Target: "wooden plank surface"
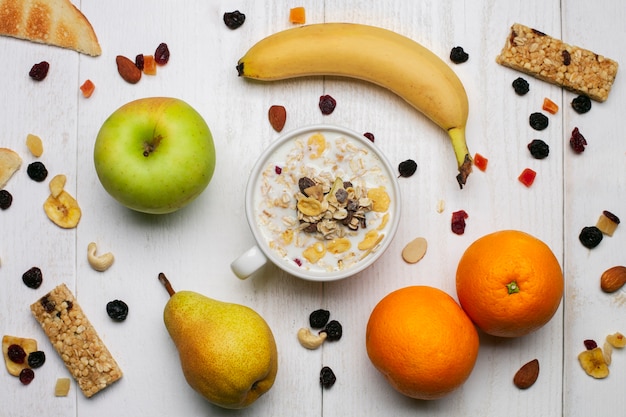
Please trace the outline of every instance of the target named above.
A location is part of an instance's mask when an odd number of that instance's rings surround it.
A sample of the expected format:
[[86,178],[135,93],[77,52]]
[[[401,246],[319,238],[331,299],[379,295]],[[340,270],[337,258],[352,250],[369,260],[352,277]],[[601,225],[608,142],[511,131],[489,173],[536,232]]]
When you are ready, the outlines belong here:
[[[162,322],[162,312],[168,296],[156,279],[159,271],[167,274],[176,289],[190,289],[218,299],[249,305],[263,315],[275,334],[279,351],[279,374],[271,391],[239,415],[306,416],[383,415],[578,416],[606,415],[624,407],[621,390],[626,380],[624,352],[615,351],[609,379],[596,381],[582,372],[576,358],[585,338],[602,342],[607,333],[626,330],[623,292],[607,296],[599,290],[599,275],[610,266],[623,264],[626,234],[620,229],[593,251],[578,243],[580,228],[594,224],[603,209],[623,216],[626,151],[620,128],[626,94],[620,73],[608,101],[579,116],[569,106],[575,95],[528,77],[532,90],[524,97],[515,96],[510,84],[519,74],[494,62],[514,21],[623,62],[623,23],[626,5],[606,0],[594,2],[593,13],[583,0],[507,2],[492,1],[303,1],[308,23],[349,21],[385,27],[419,41],[447,61],[451,47],[461,45],[471,56],[467,63],[452,66],[465,85],[471,105],[467,133],[470,150],[490,158],[486,173],[475,169],[463,191],[455,182],[456,164],[446,134],[394,94],[365,82],[328,77],[316,77],[265,84],[248,82],[238,77],[234,64],[255,41],[288,27],[289,2],[211,1],[98,2],[86,0],[76,4],[90,20],[97,33],[104,53],[98,58],[9,38],[0,38],[0,48],[6,57],[0,71],[3,95],[1,147],[16,149],[25,163],[6,188],[14,195],[14,206],[0,213],[0,333],[36,338],[49,359],[26,388],[6,372],[0,372],[0,416],[21,417],[46,414],[73,417],[180,415],[221,415],[232,414],[208,403],[185,384],[174,347]],[[394,165],[410,157],[420,165],[415,176],[401,179],[402,220],[393,244],[375,266],[353,278],[324,284],[301,281],[267,265],[258,275],[242,282],[230,272],[230,262],[254,243],[245,219],[244,198],[247,176],[261,151],[278,137],[267,121],[267,110],[272,103],[286,106],[288,115],[285,131],[312,124],[327,123],[375,134],[375,142]],[[520,229],[535,235],[549,244],[566,272],[565,301],[547,326],[524,338],[505,340],[482,335],[478,364],[465,385],[445,399],[428,402],[412,400],[395,392],[371,365],[365,352],[365,327],[373,306],[389,292],[408,285],[432,285],[456,297],[454,280],[457,262],[467,246],[480,236],[501,229]],[[119,206],[102,188],[93,169],[93,141],[108,114],[134,98],[171,95],[186,100],[204,116],[214,135],[218,158],[214,179],[200,198],[187,208],[167,216],[143,216]],[[68,398],[53,397],[55,379],[69,375],[27,309],[32,302],[62,281],[75,291],[78,300],[125,373],[123,380],[89,400],[73,384]],[[41,136],[46,147],[42,160],[52,174],[67,174],[67,188],[80,202],[84,215],[77,230],[60,230],[46,218],[41,207],[48,193],[47,183],[35,183],[26,176],[26,165],[34,160],[24,144],[28,132]],[[307,324],[308,313],[324,307],[344,325],[344,338],[315,351],[304,350],[297,342],[296,331]],[[160,42],[167,42],[172,54],[169,64],[132,86],[116,74],[115,55],[151,54]],[[531,390],[519,391],[511,380],[519,366],[535,357],[541,362],[541,375]],[[86,260],[87,244],[93,241],[117,257],[114,266],[103,274],[92,270]],[[540,135],[528,126],[528,114],[540,110],[545,96],[561,107]],[[421,235],[430,243],[426,257],[416,265],[404,264],[399,255],[405,243]],[[111,322],[104,308],[111,299],[122,299],[130,305],[129,319],[122,323]],[[536,136],[551,144],[549,159],[533,160],[525,147]],[[21,282],[22,272],[35,265],[44,271],[44,284],[36,291]],[[579,127],[590,144],[582,155],[575,155],[567,144],[573,127]],[[49,78],[38,84],[27,78],[31,65],[44,59],[51,63]],[[236,9],[247,14],[245,25],[233,31],[224,26],[222,13]],[[462,209],[469,214],[464,236],[450,233],[451,212]],[[322,365],[331,365],[339,379],[331,390],[322,390],[317,379]],[[316,106],[320,95],[330,94],[339,102],[334,114],[324,117]],[[539,173],[533,187],[525,188],[516,178],[528,166]],[[92,98],[84,99],[77,88],[89,77],[97,86]],[[445,201],[445,211],[437,213],[438,202]]]

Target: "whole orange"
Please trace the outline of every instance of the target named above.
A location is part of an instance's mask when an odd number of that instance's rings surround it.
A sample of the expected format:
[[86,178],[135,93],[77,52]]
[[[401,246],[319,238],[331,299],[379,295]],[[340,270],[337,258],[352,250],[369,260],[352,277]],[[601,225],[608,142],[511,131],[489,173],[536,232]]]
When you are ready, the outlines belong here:
[[429,400],[443,397],[462,385],[470,375],[477,358],[479,346],[478,334],[474,325],[454,299],[442,290],[427,286],[410,286],[392,292],[379,301],[371,313],[366,330],[366,343],[367,353],[372,363],[386,378],[393,388],[405,395],[413,398]]
[[513,230],[503,230],[480,237],[466,249],[459,262],[456,275],[457,296],[462,307],[478,328],[491,335],[505,337],[519,337],[535,331],[544,325],[553,317],[559,306],[563,295],[564,281],[562,271],[558,261],[551,249],[542,241],[524,232]]

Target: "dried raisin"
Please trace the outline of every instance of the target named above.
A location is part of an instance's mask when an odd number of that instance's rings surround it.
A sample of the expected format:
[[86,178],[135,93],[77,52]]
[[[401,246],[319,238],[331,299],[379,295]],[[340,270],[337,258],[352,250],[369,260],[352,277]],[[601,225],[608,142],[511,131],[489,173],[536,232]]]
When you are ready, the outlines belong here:
[[41,269],[37,267],[33,267],[23,273],[22,278],[25,285],[30,288],[35,289],[39,288],[43,281],[43,277]]
[[137,68],[141,71],[143,71],[144,67],[145,60],[144,59],[144,55],[142,54],[138,54],[135,58],[135,64]]
[[417,163],[413,160],[409,159],[400,163],[398,167],[399,175],[406,178],[411,176],[416,172],[417,168]]
[[282,169],[279,165],[275,166],[274,170],[277,175],[281,175],[282,173]]
[[29,368],[24,368],[26,369],[22,369],[19,375],[19,379],[22,384],[27,385],[31,383],[35,376],[35,375],[33,370]]
[[24,350],[21,345],[15,344],[13,344],[7,347],[7,355],[10,360],[15,363],[22,364],[24,363],[26,356],[26,354]]
[[372,142],[376,141],[375,140],[374,134],[370,133],[372,132],[367,132],[363,134],[365,135],[364,136]]
[[594,340],[590,339],[586,339],[585,341],[584,339],[584,344],[587,350],[591,350],[597,348],[598,346],[596,342]]
[[312,312],[309,317],[309,321],[310,327],[316,329],[320,329],[324,327],[328,322],[330,315],[330,311],[323,309],[319,309]]
[[534,112],[536,113],[532,113],[529,117],[529,123],[532,128],[539,131],[543,130],[547,128],[549,123],[548,117],[544,115],[545,114],[538,112]]
[[580,153],[584,152],[587,142],[583,135],[582,135],[577,127],[573,129],[571,137],[569,142],[571,147],[576,153]]
[[36,161],[28,165],[27,169],[27,173],[29,177],[33,180],[37,182],[43,182],[47,177],[48,173],[47,169],[43,163],[39,161]]
[[106,308],[107,313],[112,320],[117,321],[124,321],[127,317],[129,309],[128,310],[128,305],[124,302],[120,300],[114,300],[107,303]]
[[582,244],[588,249],[592,249],[598,246],[603,239],[603,235],[601,231],[595,226],[587,226],[589,227],[584,227],[581,231],[579,235],[579,239]]
[[336,101],[332,96],[328,95],[324,95],[320,97],[319,103],[319,107],[322,113],[322,114],[327,115],[331,114],[335,109],[336,105]]
[[591,108],[592,104],[590,98],[584,95],[580,95],[573,99],[571,103],[572,107],[577,113],[582,114],[587,113]]
[[46,359],[45,354],[43,351],[36,351],[29,353],[27,359],[28,366],[34,369],[41,367],[45,362]]
[[323,332],[327,334],[327,340],[331,341],[335,341],[341,339],[342,335],[342,326],[337,320],[333,320],[328,322],[323,330],[320,331],[321,334]]
[[2,189],[4,190],[0,190],[0,209],[5,210],[9,208],[12,204],[13,198],[10,192],[6,190]]
[[450,55],[450,59],[453,63],[458,64],[466,62],[469,58],[469,54],[465,52],[463,48],[460,46],[456,46],[451,49]]
[[29,75],[32,79],[37,81],[41,81],[46,78],[47,75],[49,70],[49,63],[45,61],[41,62],[33,65],[30,71],[29,70]]
[[336,381],[336,377],[334,373],[330,367],[326,366],[325,366],[321,369],[320,374],[320,384],[325,388],[329,388],[333,386]]
[[529,91],[529,83],[524,79],[520,77],[519,77],[513,81],[512,86],[513,87],[516,94],[522,96],[528,93]]
[[460,210],[452,213],[451,228],[452,232],[458,235],[463,235],[465,230],[466,224],[464,220],[468,218],[468,214],[464,210]]
[[170,52],[167,44],[165,43],[160,43],[156,49],[154,55],[154,59],[157,64],[161,66],[165,65],[169,62],[170,56]]
[[246,16],[238,10],[234,10],[236,11],[224,13],[223,18],[224,22],[229,29],[233,30],[238,28],[244,24]]
[[549,154],[549,145],[540,139],[533,139],[527,146],[532,156],[536,159],[542,159],[546,158]]

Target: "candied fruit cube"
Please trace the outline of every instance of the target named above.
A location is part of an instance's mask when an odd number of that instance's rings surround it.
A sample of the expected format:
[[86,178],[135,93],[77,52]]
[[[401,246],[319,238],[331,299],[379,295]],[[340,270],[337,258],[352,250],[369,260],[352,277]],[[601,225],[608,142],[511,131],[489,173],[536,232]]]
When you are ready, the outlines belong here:
[[533,184],[536,177],[536,172],[529,168],[525,168],[518,178],[519,181],[527,187],[529,187]]
[[488,163],[488,159],[478,153],[476,153],[474,157],[474,165],[480,170],[484,172],[487,168]]
[[157,71],[157,65],[156,60],[155,60],[153,55],[144,55],[144,66],[143,70],[144,74],[149,75],[156,75]]
[[289,17],[289,21],[294,24],[302,24],[306,23],[306,19],[305,8],[303,7],[296,7],[290,9]]
[[84,97],[87,98],[91,97],[95,89],[95,85],[91,80],[87,79],[80,87],[80,89]]
[[548,98],[544,98],[542,109],[546,111],[551,114],[555,114],[557,113],[559,109],[558,105]]

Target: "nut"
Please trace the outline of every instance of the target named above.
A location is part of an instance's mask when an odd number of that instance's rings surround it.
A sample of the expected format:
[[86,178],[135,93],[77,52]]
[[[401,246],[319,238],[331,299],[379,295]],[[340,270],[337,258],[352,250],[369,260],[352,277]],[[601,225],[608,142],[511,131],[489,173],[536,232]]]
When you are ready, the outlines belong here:
[[312,350],[316,349],[322,345],[327,337],[327,332],[322,332],[318,335],[314,334],[307,328],[300,328],[297,335],[299,341],[302,346],[308,349]]
[[88,246],[88,261],[90,265],[94,270],[102,272],[106,270],[113,264],[114,260],[113,254],[109,252],[98,256],[96,256],[97,244],[91,241]]
[[419,262],[423,258],[426,253],[427,249],[427,243],[426,239],[422,237],[418,237],[407,244],[402,251],[402,257],[405,262],[413,264]]
[[116,56],[116,61],[118,72],[123,79],[129,83],[136,84],[141,79],[142,71],[137,67],[133,61],[126,57],[121,55]]
[[626,267],[622,266],[615,266],[608,269],[601,275],[600,282],[601,289],[605,292],[610,293],[614,292],[620,289],[626,282]]
[[268,118],[271,125],[276,132],[281,132],[285,124],[287,115],[286,116],[286,111],[285,107],[278,105],[272,105],[269,109],[268,114]]
[[537,359],[534,359],[521,367],[517,372],[514,377],[513,381],[516,386],[521,389],[526,389],[533,385],[536,381],[538,377],[539,373],[539,363]]

